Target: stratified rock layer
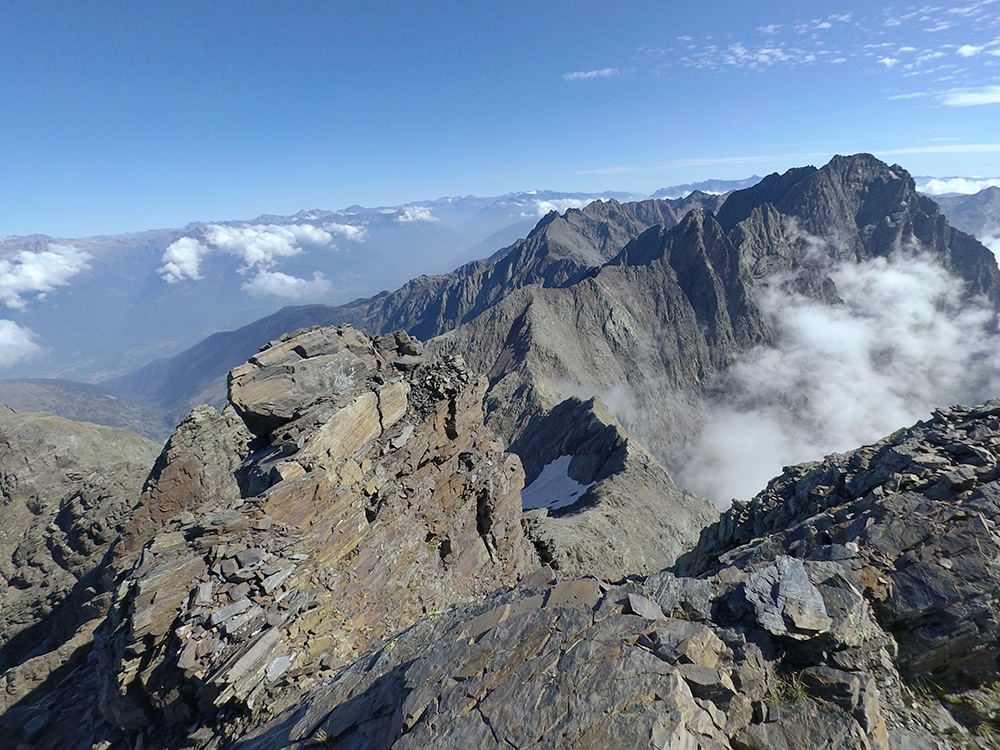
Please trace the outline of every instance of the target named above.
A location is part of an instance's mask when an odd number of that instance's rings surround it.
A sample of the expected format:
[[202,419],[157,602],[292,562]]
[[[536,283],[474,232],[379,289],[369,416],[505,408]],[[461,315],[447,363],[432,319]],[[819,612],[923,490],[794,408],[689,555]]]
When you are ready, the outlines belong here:
[[242,433],[231,417],[198,410],[181,426],[164,453],[137,514],[136,529],[160,527],[118,589],[116,602],[98,636],[102,685],[101,709],[112,724],[164,744],[181,739],[191,724],[205,723],[228,736],[282,704],[281,690],[292,682],[300,689],[427,614],[511,583],[537,563],[520,525],[521,466],[482,425],[483,383],[456,361],[424,361],[420,344],[403,334],[370,339],[348,327],[312,329],[274,341],[230,375],[230,399],[250,433]]
[[517,589],[425,619],[350,665],[339,676],[236,744],[242,750],[271,750],[328,744],[346,748],[471,747],[656,748],[861,748],[990,747],[1000,739],[997,657],[1000,538],[995,529],[1000,515],[1000,400],[974,408],[952,408],[872,446],[788,470],[750,503],[738,505],[705,531],[701,544],[678,567],[695,578],[669,571],[613,586],[592,578],[562,579],[546,567],[526,577]]

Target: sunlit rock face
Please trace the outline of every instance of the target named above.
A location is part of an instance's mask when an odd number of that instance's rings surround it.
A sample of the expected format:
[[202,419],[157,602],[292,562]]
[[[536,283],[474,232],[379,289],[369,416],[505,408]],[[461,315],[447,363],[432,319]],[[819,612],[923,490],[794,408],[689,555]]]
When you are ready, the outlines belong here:
[[[456,360],[427,360],[419,343],[402,333],[371,339],[349,327],[312,329],[274,341],[230,375],[230,399],[235,413],[219,415],[197,410],[168,445],[137,514],[147,529],[160,525],[118,588],[116,602],[98,638],[102,675],[102,710],[112,724],[130,731],[162,727],[164,738],[193,722],[229,722],[224,734],[279,704],[290,674],[298,687],[334,670],[422,616],[513,582],[537,563],[522,533],[520,493],[524,476],[519,463],[482,424],[483,383]],[[217,463],[235,469],[214,477]]]
[[586,577],[564,577],[546,567],[526,576],[515,589],[419,622],[236,744],[242,750],[274,750],[320,744],[385,749],[429,747],[617,747],[792,748],[825,746],[877,750],[899,747],[967,747],[997,743],[997,649],[1000,621],[996,593],[1000,584],[1000,467],[1000,400],[974,407],[941,409],[930,419],[851,452],[787,469],[751,502],[738,504],[705,530],[701,541],[674,569],[613,584]]

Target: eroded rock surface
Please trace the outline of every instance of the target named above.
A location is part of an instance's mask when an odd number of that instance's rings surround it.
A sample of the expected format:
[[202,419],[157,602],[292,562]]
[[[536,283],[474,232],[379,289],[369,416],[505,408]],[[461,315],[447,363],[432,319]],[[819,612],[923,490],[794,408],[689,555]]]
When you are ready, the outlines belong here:
[[1000,740],[997,657],[1000,554],[997,452],[1000,448],[1000,400],[977,407],[940,410],[933,418],[868,447],[788,470],[750,503],[738,505],[705,531],[700,544],[676,569],[614,585],[590,578],[563,579],[546,567],[526,577],[517,589],[425,619],[364,656],[285,713],[236,744],[245,750],[308,747],[323,744],[354,748],[452,747],[873,748],[990,748]]
[[109,545],[122,529],[159,447],[131,431],[71,421],[45,413],[19,412],[0,404],[0,584],[4,589],[0,602],[0,737],[41,715],[41,710],[9,714],[9,709],[43,691],[46,684],[87,661],[92,632],[107,609],[112,594],[102,583],[103,562]]
[[402,333],[371,339],[348,327],[312,329],[275,341],[230,374],[230,399],[236,411],[228,416],[197,409],[168,445],[140,506],[135,528],[158,529],[120,585],[114,606],[98,635],[102,711],[111,724],[160,745],[182,741],[191,725],[212,726],[210,736],[231,736],[282,704],[282,691],[293,683],[300,690],[425,615],[512,583],[537,563],[521,529],[520,494],[524,476],[519,463],[482,424],[483,383],[457,360],[425,361],[420,344]]

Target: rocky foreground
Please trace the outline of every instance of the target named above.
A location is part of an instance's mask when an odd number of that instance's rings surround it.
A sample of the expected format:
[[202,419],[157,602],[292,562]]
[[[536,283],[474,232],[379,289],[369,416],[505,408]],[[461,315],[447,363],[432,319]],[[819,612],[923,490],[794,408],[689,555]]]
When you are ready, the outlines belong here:
[[[46,602],[2,632],[4,706],[0,726],[3,747],[30,749],[390,747],[767,748],[836,747],[879,748],[991,747],[1000,742],[1000,540],[995,527],[1000,511],[1000,402],[945,410],[872,446],[789,469],[750,503],[736,503],[668,568],[642,577],[615,575],[616,566],[649,563],[650,554],[625,555],[642,523],[661,534],[643,499],[630,509],[629,487],[663,471],[592,403],[567,406],[562,433],[550,424],[543,452],[562,445],[610,490],[581,499],[549,520],[521,512],[522,465],[482,423],[483,382],[458,359],[429,358],[420,343],[401,333],[369,338],[349,327],[308,329],[276,340],[230,374],[227,409],[196,408],[169,440],[141,491],[106,507],[118,537],[107,553],[73,557],[71,586],[19,595]],[[39,482],[25,508],[75,508],[71,488]],[[24,640],[49,628],[49,614],[63,603],[77,615],[32,649]],[[58,550],[67,525],[56,520],[37,546]],[[85,454],[70,445],[47,471],[56,473]],[[102,473],[94,471],[81,498],[98,497]],[[0,473],[7,484],[18,460],[10,454]],[[4,513],[11,513],[13,492],[4,484]],[[616,513],[627,520],[627,534],[615,534]],[[663,506],[660,516],[692,511]]]
[[563,580],[546,568],[523,579],[518,588],[422,621],[358,661],[300,703],[236,745],[246,749],[294,748],[327,743],[350,748],[464,747],[861,748],[995,747],[1000,738],[1000,694],[997,669],[1000,627],[1000,539],[996,526],[1000,505],[1000,400],[973,409],[953,408],[877,444],[786,471],[751,503],[737,505],[704,533],[702,543],[672,571],[614,584],[591,578]]

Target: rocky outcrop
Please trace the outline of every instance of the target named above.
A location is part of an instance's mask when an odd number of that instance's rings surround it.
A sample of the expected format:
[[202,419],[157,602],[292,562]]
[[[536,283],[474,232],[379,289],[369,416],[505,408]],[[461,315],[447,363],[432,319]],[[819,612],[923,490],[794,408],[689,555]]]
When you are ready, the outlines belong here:
[[112,725],[161,745],[181,741],[190,726],[207,725],[222,736],[232,736],[284,704],[282,694],[291,683],[301,690],[427,614],[516,581],[536,560],[522,533],[519,491],[524,480],[520,464],[482,424],[481,400],[485,385],[458,361],[424,358],[421,344],[402,333],[371,339],[345,326],[307,330],[276,340],[230,374],[231,414],[197,409],[172,437],[143,496],[131,538],[155,532],[118,588],[114,606],[97,635],[103,714]]
[[976,407],[940,410],[933,419],[856,451],[787,470],[753,501],[724,514],[676,569],[613,585],[591,578],[564,579],[546,567],[526,577],[515,590],[423,620],[359,659],[336,678],[236,744],[243,750],[270,750],[331,744],[340,747],[634,747],[793,748],[988,747],[1000,740],[997,655],[1000,576],[999,494],[1000,401]]
[[869,593],[881,622],[900,644],[900,666],[907,676],[953,685],[995,680],[1000,632],[1000,608],[995,597],[1000,569],[1000,535],[995,527],[1000,495],[1000,469],[996,466],[1000,445],[1000,402],[994,401],[973,409],[938,409],[933,418],[857,451],[789,469],[749,503],[737,503],[703,533],[699,547],[681,559],[677,569],[690,574],[730,565],[746,566],[765,556],[785,554],[834,559],[854,575],[856,585]]
[[[543,560],[565,576],[590,575],[614,582],[630,575],[648,575],[669,566],[695,543],[702,528],[716,519],[717,513],[708,501],[679,489],[664,468],[621,426],[598,398],[582,401],[572,397],[545,414],[535,417],[511,450],[523,457],[527,485],[522,496],[531,497],[544,492],[544,506],[525,505],[526,532]],[[551,475],[563,471],[563,478]]]
[[0,525],[0,580],[4,592],[0,600],[0,713],[36,689],[55,671],[66,666],[82,643],[77,631],[89,633],[107,609],[111,594],[101,584],[101,567],[108,548],[128,518],[129,512],[158,447],[130,431],[74,422],[45,413],[19,412],[0,404],[0,499],[3,521]]

